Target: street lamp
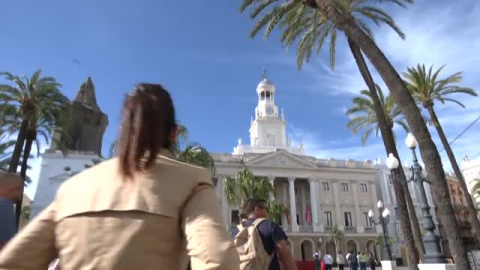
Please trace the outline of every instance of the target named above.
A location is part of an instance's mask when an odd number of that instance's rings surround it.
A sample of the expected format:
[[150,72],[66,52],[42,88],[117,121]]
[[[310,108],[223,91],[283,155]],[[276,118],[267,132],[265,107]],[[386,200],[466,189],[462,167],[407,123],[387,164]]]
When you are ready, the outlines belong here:
[[411,168],[412,173],[411,177],[407,182],[413,181],[416,184],[419,191],[419,199],[422,212],[423,226],[426,233],[423,238],[423,242],[425,247],[425,252],[423,261],[424,263],[439,264],[443,264],[447,262],[440,245],[440,237],[435,234],[435,225],[432,217],[430,213],[430,207],[427,200],[426,192],[424,186],[424,182],[429,183],[422,174],[422,168],[418,162],[415,149],[419,145],[413,134],[409,133],[405,141],[407,147],[411,149],[413,156],[413,165]]
[[386,207],[385,209],[383,203],[379,200],[377,203],[377,208],[378,208],[381,215],[378,221],[374,221],[374,212],[371,210],[369,210],[368,215],[370,222],[371,222],[376,225],[381,223],[384,236],[384,249],[385,253],[387,256],[389,261],[393,261],[393,257],[389,241],[389,237],[387,224],[389,223],[390,219],[390,212]]

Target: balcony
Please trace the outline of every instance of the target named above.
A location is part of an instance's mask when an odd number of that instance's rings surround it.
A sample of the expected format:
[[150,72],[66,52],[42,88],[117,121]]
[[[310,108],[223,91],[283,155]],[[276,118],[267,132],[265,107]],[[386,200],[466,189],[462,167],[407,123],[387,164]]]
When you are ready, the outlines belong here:
[[333,231],[333,227],[331,226],[327,226],[324,228],[324,232],[327,233],[331,233]]
[[344,229],[345,233],[350,233],[348,234],[357,233],[356,227],[345,227]]
[[376,228],[374,227],[365,227],[364,230],[365,233],[376,233]]
[[279,226],[285,231],[283,232],[292,232],[292,227],[289,225],[283,225]]
[[313,226],[299,226],[300,232],[303,233],[313,233]]

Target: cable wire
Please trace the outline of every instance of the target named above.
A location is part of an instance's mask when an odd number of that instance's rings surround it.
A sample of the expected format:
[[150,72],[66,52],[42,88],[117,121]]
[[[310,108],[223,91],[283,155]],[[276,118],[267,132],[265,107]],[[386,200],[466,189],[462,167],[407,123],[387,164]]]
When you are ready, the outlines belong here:
[[[471,123],[458,135],[450,142],[449,143],[450,146],[458,139],[469,129],[479,120],[480,120],[480,116],[478,117]],[[443,152],[445,149],[444,147],[439,153]],[[480,152],[479,153],[480,155]]]

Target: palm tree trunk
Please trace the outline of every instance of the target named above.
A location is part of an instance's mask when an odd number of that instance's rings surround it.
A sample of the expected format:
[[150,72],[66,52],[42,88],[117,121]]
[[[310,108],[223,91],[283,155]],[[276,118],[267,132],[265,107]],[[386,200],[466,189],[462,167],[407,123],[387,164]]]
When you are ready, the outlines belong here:
[[21,156],[24,144],[26,139],[27,131],[29,123],[28,119],[24,118],[22,121],[15,145],[11,160],[9,165],[8,172],[12,173],[16,173],[17,171]]
[[[27,134],[26,139],[25,149],[24,150],[22,164],[20,175],[23,181],[21,189],[20,197],[19,201],[16,202],[15,212],[16,214],[17,230],[19,229],[21,213],[22,209],[23,196],[25,184],[26,172],[28,166],[27,164],[30,154],[34,139],[32,139],[32,134]],[[31,131],[27,131],[27,133],[31,133]]]
[[425,162],[428,177],[431,181],[432,194],[438,203],[440,221],[444,224],[447,235],[450,248],[452,251],[455,263],[458,270],[469,269],[469,263],[466,250],[461,241],[458,235],[459,228],[455,217],[453,208],[450,202],[450,197],[443,167],[440,156],[417,106],[401,78],[394,68],[383,53],[374,42],[360,29],[351,16],[340,13],[336,7],[334,0],[306,0],[309,5],[317,9],[321,12],[358,45],[377,70],[389,89],[395,101],[399,106],[404,114],[411,130],[418,140],[422,157]]
[[480,222],[477,217],[477,213],[473,201],[472,196],[469,195],[469,191],[465,181],[449,143],[433,108],[433,106],[428,106],[427,109],[433,122],[442,143],[446,152],[453,169],[456,176],[459,181],[464,193],[468,208],[469,218],[477,239],[477,245],[480,245]]
[[[369,89],[374,107],[375,112],[387,154],[392,152],[397,158],[399,157],[397,151],[392,130],[388,123],[381,103],[377,93],[376,87],[370,72],[360,49],[351,39],[347,37],[349,46],[362,76]],[[393,181],[393,185],[398,207],[400,218],[401,227],[406,245],[409,255],[409,269],[418,269],[419,256],[415,244],[406,200],[406,196],[410,196],[408,190],[404,190],[404,186],[405,180],[400,178],[399,181]],[[405,174],[399,174],[403,175],[403,179]],[[401,166],[399,169],[402,170]]]

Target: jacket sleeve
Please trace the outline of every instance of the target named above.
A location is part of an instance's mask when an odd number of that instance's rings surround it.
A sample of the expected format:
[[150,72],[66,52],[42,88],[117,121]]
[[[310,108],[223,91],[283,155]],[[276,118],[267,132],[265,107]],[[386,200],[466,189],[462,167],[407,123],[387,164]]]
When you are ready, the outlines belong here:
[[211,185],[202,185],[197,188],[192,197],[188,200],[183,212],[183,217],[184,231],[187,243],[187,250],[191,260],[191,270],[204,269],[222,269],[235,270],[239,269],[239,256],[227,231],[222,217],[216,193]]
[[43,270],[47,269],[50,262],[54,260],[56,256],[54,229],[54,219],[56,211],[54,202],[52,203],[14,237],[5,247],[0,254],[0,270],[18,270],[37,270],[35,269]]

